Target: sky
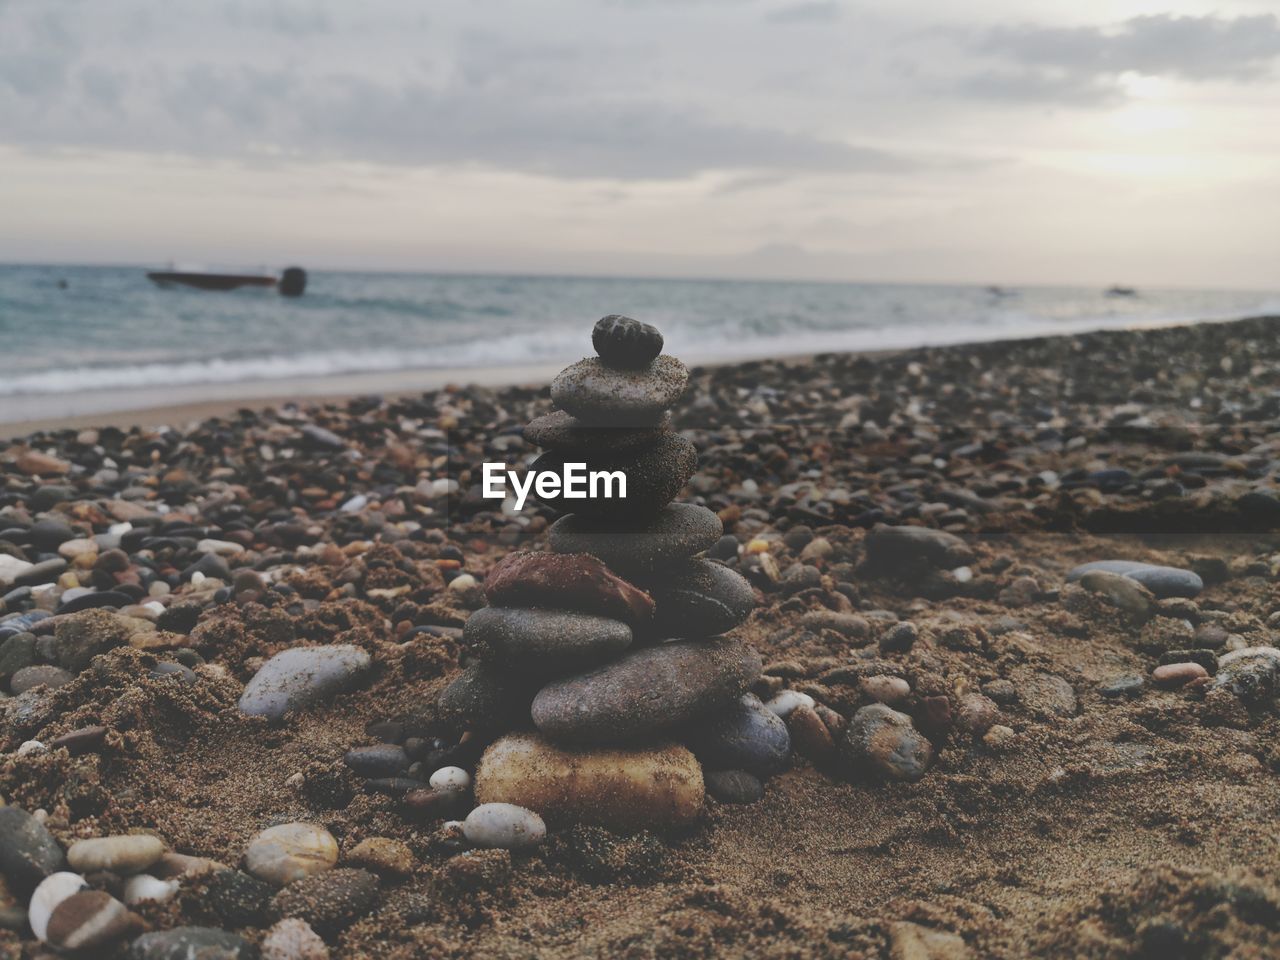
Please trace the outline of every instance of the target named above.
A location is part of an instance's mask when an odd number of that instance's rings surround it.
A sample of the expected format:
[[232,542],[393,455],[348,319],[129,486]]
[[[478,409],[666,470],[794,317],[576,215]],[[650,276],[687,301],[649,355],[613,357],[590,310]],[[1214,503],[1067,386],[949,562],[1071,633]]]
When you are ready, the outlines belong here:
[[272,0],[0,0],[0,260],[26,262],[289,264],[334,268],[991,283],[1045,283],[1280,288],[1280,0],[1197,2],[1014,0],[851,2],[844,0]]

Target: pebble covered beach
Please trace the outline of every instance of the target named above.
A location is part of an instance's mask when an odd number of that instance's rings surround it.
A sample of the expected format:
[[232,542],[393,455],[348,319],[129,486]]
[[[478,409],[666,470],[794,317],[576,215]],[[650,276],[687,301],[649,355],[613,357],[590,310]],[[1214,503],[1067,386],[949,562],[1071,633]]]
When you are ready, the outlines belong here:
[[[1227,323],[685,369],[642,325],[605,324],[551,387],[453,388],[407,397],[249,410],[170,428],[52,430],[0,443],[0,957],[206,958],[627,957],[1159,958],[1280,956],[1280,700],[1280,318]],[[482,463],[552,466],[577,456],[634,466],[634,499],[624,506],[531,500],[522,511],[480,495]]]

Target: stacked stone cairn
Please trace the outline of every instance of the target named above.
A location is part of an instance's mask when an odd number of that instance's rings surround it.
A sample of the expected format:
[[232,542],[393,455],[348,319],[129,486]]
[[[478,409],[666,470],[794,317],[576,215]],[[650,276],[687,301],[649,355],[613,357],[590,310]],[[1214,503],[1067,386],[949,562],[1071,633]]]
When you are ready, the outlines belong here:
[[560,472],[564,463],[585,463],[588,471],[625,471],[626,498],[543,499],[564,514],[549,529],[550,552],[514,553],[498,564],[484,583],[488,605],[467,620],[463,640],[479,658],[441,694],[440,711],[459,726],[497,737],[482,754],[473,784],[477,804],[510,804],[532,810],[552,826],[587,822],[620,831],[680,828],[698,819],[708,787],[723,799],[754,800],[762,794],[762,779],[787,767],[791,745],[787,725],[750,692],[762,672],[758,651],[726,634],[745,620],[755,605],[753,589],[740,575],[703,555],[724,533],[718,515],[702,506],[671,502],[697,469],[696,449],[672,429],[669,409],[687,385],[688,373],[681,361],[661,353],[663,338],[656,328],[619,315],[599,320],[592,335],[599,356],[577,362],[557,375],[550,390],[558,410],[528,423],[524,438],[546,450],[530,469]]

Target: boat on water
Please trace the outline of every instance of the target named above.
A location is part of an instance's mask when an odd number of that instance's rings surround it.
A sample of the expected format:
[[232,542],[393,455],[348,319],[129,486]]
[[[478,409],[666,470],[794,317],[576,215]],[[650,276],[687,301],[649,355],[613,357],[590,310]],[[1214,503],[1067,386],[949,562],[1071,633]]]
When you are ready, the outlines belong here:
[[147,278],[161,288],[180,286],[209,291],[228,291],[243,288],[276,288],[282,296],[299,297],[305,290],[307,278],[305,270],[299,267],[288,267],[278,275],[259,273],[225,273],[181,270],[151,271],[147,273]]
[[1127,297],[1137,297],[1137,289],[1130,287],[1116,285],[1109,288],[1105,291],[1105,295],[1112,298]]

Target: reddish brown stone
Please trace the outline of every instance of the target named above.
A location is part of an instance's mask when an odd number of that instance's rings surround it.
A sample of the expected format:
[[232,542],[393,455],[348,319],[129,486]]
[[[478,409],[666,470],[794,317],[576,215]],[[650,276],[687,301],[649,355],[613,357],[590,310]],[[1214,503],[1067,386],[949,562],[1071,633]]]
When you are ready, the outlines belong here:
[[649,595],[616,575],[603,562],[588,554],[513,553],[504,558],[489,574],[485,582],[485,593],[490,602],[497,606],[530,606],[563,608],[599,614],[635,625],[645,622],[653,616],[654,602]]

